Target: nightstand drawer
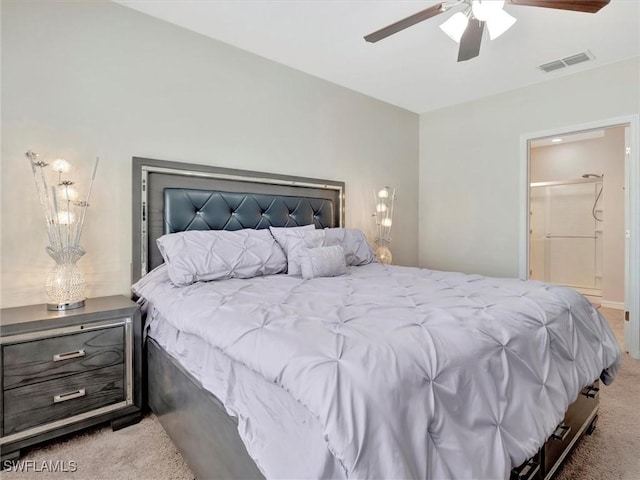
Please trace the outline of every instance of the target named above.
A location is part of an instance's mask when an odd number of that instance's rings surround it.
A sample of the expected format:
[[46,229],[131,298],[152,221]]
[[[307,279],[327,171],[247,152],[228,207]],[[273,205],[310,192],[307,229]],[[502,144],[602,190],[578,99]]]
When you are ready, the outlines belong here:
[[9,435],[37,425],[41,425],[65,418],[125,400],[124,375],[124,363],[66,377],[4,391],[4,435]]
[[34,383],[51,380],[72,374],[124,363],[125,326],[116,326],[107,328],[93,330],[3,346],[3,360],[4,390],[29,385]]

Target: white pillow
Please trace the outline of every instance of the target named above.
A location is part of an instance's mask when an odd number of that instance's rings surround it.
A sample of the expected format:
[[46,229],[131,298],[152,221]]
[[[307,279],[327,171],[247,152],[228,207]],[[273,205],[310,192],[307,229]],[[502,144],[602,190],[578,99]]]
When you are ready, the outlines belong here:
[[190,231],[168,234],[158,238],[157,243],[160,251],[168,267],[169,277],[174,285],[179,286],[189,285],[195,282],[231,278],[244,278],[281,273],[286,269],[286,258],[284,253],[268,230],[243,229],[234,231]]
[[312,224],[298,227],[268,227],[271,233],[279,245],[288,257],[287,244],[287,237],[294,234],[305,231],[315,230],[315,226]]
[[301,274],[304,279],[308,279],[320,277],[332,277],[342,275],[347,273],[344,250],[339,244],[334,246],[312,248],[305,248],[300,250],[299,257],[301,265]]
[[366,237],[362,231],[354,228],[325,228],[325,245],[329,246],[334,245],[340,245],[344,248],[345,259],[348,266],[359,266],[368,264],[376,261],[375,253],[367,241]]
[[286,241],[287,245],[287,273],[290,275],[301,275],[301,263],[300,256],[304,249],[316,248],[323,246],[325,235],[323,230],[317,230],[305,230],[288,233]]
[[152,270],[139,279],[136,283],[131,286],[131,289],[133,293],[139,296],[143,296],[141,292],[149,285],[156,285],[170,281],[167,264],[163,263]]
[[271,232],[278,243],[282,248],[287,258],[287,273],[291,275],[301,275],[298,249],[303,248],[313,248],[323,246],[324,242],[324,230],[316,230],[314,225],[310,224],[302,227],[270,227]]

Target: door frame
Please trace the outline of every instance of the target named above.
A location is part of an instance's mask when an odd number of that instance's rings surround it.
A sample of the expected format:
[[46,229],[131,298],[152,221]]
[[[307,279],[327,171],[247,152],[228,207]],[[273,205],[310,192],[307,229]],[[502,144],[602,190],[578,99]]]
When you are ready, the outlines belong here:
[[519,170],[520,174],[519,229],[519,278],[525,280],[529,278],[529,226],[530,142],[535,139],[559,136],[591,130],[620,126],[629,126],[629,140],[630,152],[628,166],[624,174],[629,186],[628,199],[625,206],[630,222],[628,226],[629,234],[626,244],[626,256],[629,260],[629,276],[625,286],[625,298],[628,302],[624,309],[629,312],[629,322],[626,326],[629,353],[633,358],[640,359],[640,113],[581,124],[555,128],[542,131],[526,133],[520,136]]

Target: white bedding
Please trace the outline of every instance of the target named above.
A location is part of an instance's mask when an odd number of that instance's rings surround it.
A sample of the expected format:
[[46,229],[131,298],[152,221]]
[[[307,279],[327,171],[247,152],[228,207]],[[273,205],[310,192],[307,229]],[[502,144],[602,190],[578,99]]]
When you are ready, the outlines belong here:
[[215,395],[224,405],[228,414],[238,419],[238,431],[249,453],[258,467],[267,478],[287,479],[304,479],[319,478],[336,480],[345,478],[344,471],[327,448],[320,426],[311,413],[277,385],[265,381],[257,374],[243,365],[235,362],[197,336],[178,331],[156,311],[148,315],[148,336],[152,338],[171,355],[209,391]]
[[[156,308],[174,329],[201,339],[237,367],[241,364],[255,379],[283,390],[312,416],[343,475],[352,478],[508,478],[510,470],[535,453],[563,417],[564,412],[583,387],[599,377],[607,384],[613,380],[621,362],[621,353],[610,327],[582,296],[571,289],[532,282],[373,264],[350,268],[347,276],[306,280],[285,275],[207,282],[178,288],[163,280],[163,274],[151,274],[136,285],[134,290]],[[239,429],[248,448],[267,477],[293,476],[271,469],[260,446],[253,443],[254,434]],[[262,408],[257,412],[244,411],[240,425],[250,423],[259,430],[270,422],[268,409]],[[310,469],[301,477],[326,477],[328,472]]]

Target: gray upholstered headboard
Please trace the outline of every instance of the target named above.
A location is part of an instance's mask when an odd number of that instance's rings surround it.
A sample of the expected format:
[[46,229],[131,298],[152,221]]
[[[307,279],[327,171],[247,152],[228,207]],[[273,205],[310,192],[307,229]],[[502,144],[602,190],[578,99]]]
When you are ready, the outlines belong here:
[[155,241],[164,234],[188,230],[234,230],[246,228],[290,227],[314,223],[317,228],[344,226],[344,183],[333,181],[246,171],[133,157],[133,227],[132,282],[137,281],[140,277],[163,262]]

